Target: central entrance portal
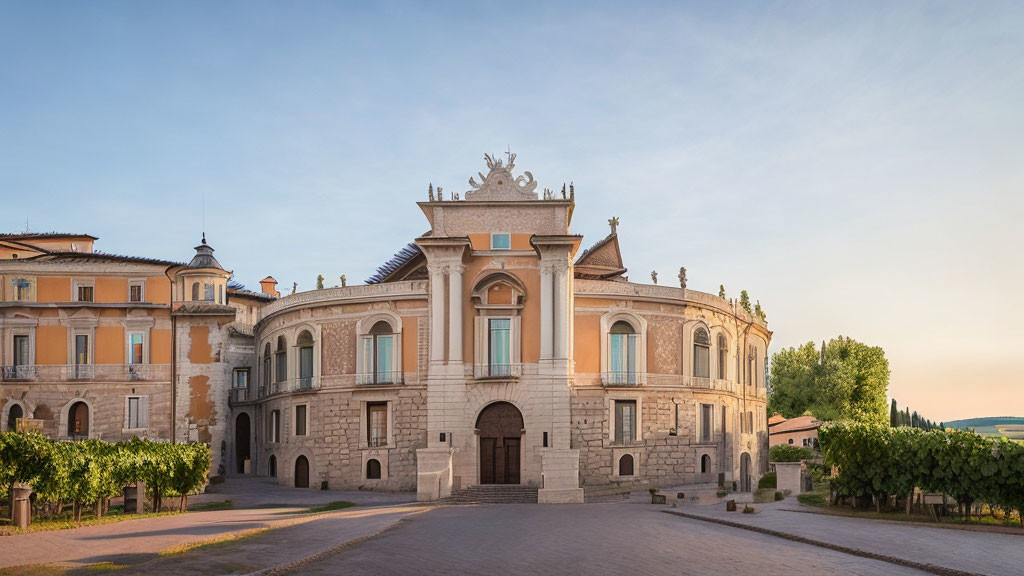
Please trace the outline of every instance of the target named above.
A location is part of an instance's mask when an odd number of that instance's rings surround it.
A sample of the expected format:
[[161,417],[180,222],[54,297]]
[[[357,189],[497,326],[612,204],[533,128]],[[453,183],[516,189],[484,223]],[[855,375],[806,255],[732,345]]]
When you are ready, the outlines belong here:
[[520,456],[521,440],[524,430],[524,424],[521,412],[512,404],[505,402],[497,402],[486,407],[479,415],[476,426],[479,435],[480,457],[480,484],[520,484]]

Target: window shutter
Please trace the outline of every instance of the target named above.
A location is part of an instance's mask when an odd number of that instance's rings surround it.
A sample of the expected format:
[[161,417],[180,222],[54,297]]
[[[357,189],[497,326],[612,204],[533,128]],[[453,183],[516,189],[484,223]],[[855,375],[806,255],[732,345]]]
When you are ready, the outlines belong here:
[[521,318],[519,315],[512,317],[510,338],[511,340],[511,362],[514,364],[521,364]]

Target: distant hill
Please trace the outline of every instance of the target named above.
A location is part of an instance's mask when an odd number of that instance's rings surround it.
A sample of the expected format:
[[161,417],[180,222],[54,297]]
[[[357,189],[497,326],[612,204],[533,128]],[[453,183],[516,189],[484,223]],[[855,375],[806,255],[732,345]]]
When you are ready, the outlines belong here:
[[956,428],[960,429],[971,428],[992,427],[1010,425],[1024,425],[1024,417],[984,417],[982,418],[975,418],[952,421],[948,421],[943,423],[947,428]]

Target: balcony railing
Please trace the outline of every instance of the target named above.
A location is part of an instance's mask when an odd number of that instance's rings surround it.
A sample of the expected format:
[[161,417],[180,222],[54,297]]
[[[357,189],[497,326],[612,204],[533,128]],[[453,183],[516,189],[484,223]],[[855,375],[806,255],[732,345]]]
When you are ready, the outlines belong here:
[[4,380],[34,380],[36,377],[36,370],[34,365],[17,365],[15,366],[6,366],[0,367],[0,377]]
[[4,380],[69,381],[84,380],[96,380],[120,382],[125,381],[170,381],[170,364],[66,364],[60,365],[7,366],[0,370],[0,376]]
[[519,378],[522,374],[522,364],[517,363],[513,364],[489,364],[476,364],[474,374],[476,379],[498,379]]
[[377,371],[370,373],[357,374],[355,382],[359,385],[391,385],[402,384],[404,381],[404,373],[401,371]]
[[641,374],[634,371],[611,371],[602,373],[602,384],[605,386],[639,386],[642,382]]
[[232,388],[230,391],[230,395],[229,400],[233,403],[248,402],[250,389],[246,387],[244,388]]
[[371,438],[368,440],[367,447],[371,448],[384,447],[388,446],[388,442],[386,437],[379,437],[377,438]]
[[269,383],[260,389],[263,396],[270,396],[275,394],[315,389],[319,386],[313,377],[302,377],[298,378]]

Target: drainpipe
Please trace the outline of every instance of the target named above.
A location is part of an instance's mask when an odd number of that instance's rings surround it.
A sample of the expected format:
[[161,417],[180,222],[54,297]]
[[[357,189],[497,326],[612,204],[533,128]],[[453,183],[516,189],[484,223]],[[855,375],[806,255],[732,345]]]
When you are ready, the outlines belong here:
[[165,275],[169,279],[170,289],[170,301],[169,306],[171,327],[172,331],[171,338],[171,366],[170,370],[171,388],[170,417],[171,415],[170,430],[170,440],[173,445],[176,441],[176,356],[177,352],[176,345],[176,319],[173,312],[174,292],[175,284],[169,273],[172,267],[170,265],[165,271]]

